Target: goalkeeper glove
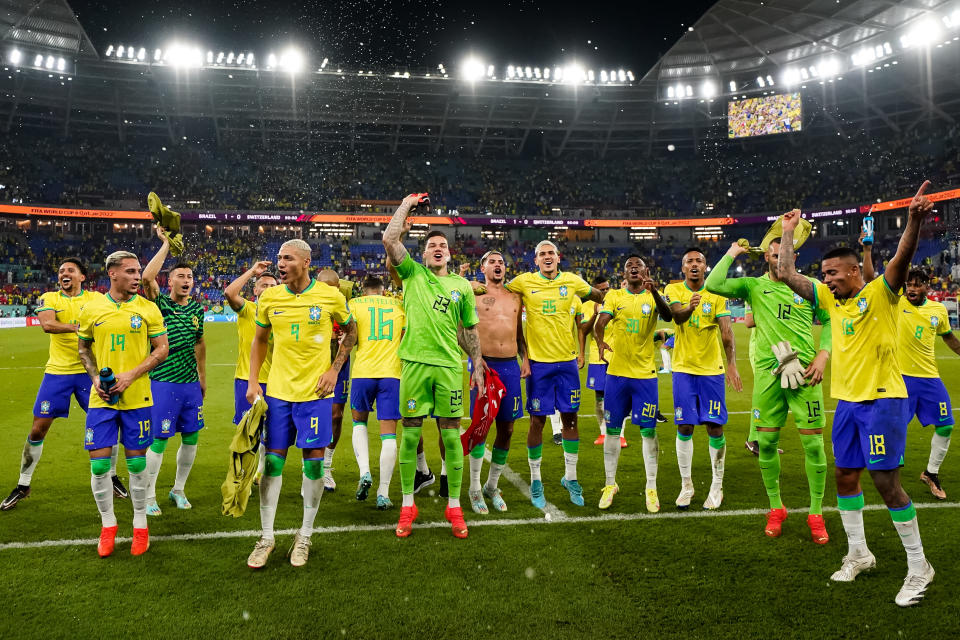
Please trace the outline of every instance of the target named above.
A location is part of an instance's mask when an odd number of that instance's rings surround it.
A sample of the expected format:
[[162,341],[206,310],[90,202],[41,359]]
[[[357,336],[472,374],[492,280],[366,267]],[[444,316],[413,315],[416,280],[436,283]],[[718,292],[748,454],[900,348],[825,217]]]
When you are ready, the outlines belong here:
[[772,346],[772,350],[779,363],[778,367],[772,374],[781,376],[781,388],[796,389],[804,384],[804,369],[797,356],[797,352],[792,348],[788,341],[782,341]]

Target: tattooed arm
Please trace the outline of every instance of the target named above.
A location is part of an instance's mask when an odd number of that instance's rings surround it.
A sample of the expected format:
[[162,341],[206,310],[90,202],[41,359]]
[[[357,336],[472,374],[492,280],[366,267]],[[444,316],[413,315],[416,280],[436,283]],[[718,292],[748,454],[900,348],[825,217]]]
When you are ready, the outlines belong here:
[[357,326],[355,321],[352,317],[347,325],[341,325],[344,335],[342,339],[336,356],[333,360],[330,367],[325,373],[321,375],[317,383],[316,392],[320,398],[324,398],[332,393],[336,386],[339,373],[349,356],[352,349],[357,341]]
[[799,296],[811,302],[814,300],[814,285],[810,280],[797,272],[795,262],[794,232],[800,218],[800,209],[795,209],[783,215],[783,227],[778,262],[778,270],[780,279],[790,287]]
[[389,264],[396,266],[401,264],[408,255],[407,251],[402,242],[402,236],[407,218],[411,210],[420,201],[417,195],[406,196],[396,211],[384,232],[382,241],[388,257]]

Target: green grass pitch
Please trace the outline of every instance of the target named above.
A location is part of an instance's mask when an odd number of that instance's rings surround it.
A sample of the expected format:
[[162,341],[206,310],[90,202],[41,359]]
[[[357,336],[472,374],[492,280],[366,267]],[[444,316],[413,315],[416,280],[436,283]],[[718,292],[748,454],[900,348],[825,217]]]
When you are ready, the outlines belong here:
[[[256,536],[235,534],[260,528],[256,493],[245,516],[237,520],[220,515],[220,485],[226,473],[226,446],[232,433],[232,381],[237,342],[233,325],[209,325],[206,422],[196,463],[186,489],[194,509],[180,512],[164,499],[175,475],[176,440],[168,448],[158,485],[164,516],[150,520],[152,547],[141,559],[129,556],[129,542],[120,543],[113,557],[101,561],[90,543],[99,533],[99,517],[90,491],[88,458],[83,448],[83,414],[75,404],[70,417],[54,423],[34,478],[32,497],[0,516],[0,634],[4,637],[280,637],[573,638],[694,637],[927,638],[954,637],[957,627],[956,599],[960,584],[950,546],[960,535],[960,513],[955,502],[939,508],[918,477],[928,457],[930,431],[911,424],[902,483],[917,504],[925,549],[938,574],[924,602],[914,609],[901,610],[892,602],[906,572],[905,554],[884,508],[865,513],[867,538],[879,567],[846,586],[829,582],[847,547],[836,510],[825,512],[831,543],[821,548],[810,541],[803,511],[792,512],[780,540],[762,535],[767,504],[755,458],[744,450],[752,376],[746,357],[746,328],[735,326],[745,393],[728,392],[727,456],[724,507],[714,515],[700,510],[710,479],[706,434],[696,431],[693,475],[697,493],[689,514],[679,514],[672,505],[679,489],[672,421],[659,427],[661,514],[646,517],[638,430],[630,428],[618,475],[621,490],[609,514],[628,514],[632,519],[602,518],[597,506],[603,482],[602,451],[591,443],[597,434],[592,392],[584,388],[579,471],[588,506],[573,507],[558,483],[564,469],[560,447],[545,443],[543,467],[547,499],[569,517],[547,522],[506,477],[501,479],[509,523],[475,526],[501,516],[475,517],[464,500],[470,532],[468,540],[454,540],[443,518],[444,500],[419,495],[420,525],[409,539],[399,540],[391,533],[399,511],[378,512],[372,497],[362,504],[353,497],[357,475],[347,423],[333,466],[339,490],[322,498],[315,536],[309,565],[297,571],[283,557],[293,535],[283,534],[267,568],[254,574],[244,564]],[[14,486],[48,343],[39,328],[0,331],[0,488],[4,495]],[[787,506],[804,510],[808,500],[800,440],[791,426],[783,432],[783,495]],[[290,456],[276,521],[278,530],[300,526],[299,453]],[[526,418],[518,422],[508,465],[527,483]],[[949,452],[941,476],[950,501],[960,494],[960,451]],[[952,394],[959,390],[960,360],[939,344],[940,370]],[[131,503],[117,500],[120,536],[131,534]],[[672,406],[669,376],[660,376],[661,410],[670,417]],[[435,428],[426,428],[431,468],[439,472]],[[379,437],[372,421],[370,452],[376,486]],[[882,504],[868,477],[864,479],[866,502],[875,509]],[[824,504],[836,505],[831,472]],[[399,476],[394,476],[390,496],[399,505]],[[47,542],[48,546],[10,544]]]

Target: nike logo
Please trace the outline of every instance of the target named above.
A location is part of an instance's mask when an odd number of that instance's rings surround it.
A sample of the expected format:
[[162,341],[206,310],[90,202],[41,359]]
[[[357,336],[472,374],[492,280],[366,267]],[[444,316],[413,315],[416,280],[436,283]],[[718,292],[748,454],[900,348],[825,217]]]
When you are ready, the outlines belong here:
[[541,290],[531,290],[530,293],[532,295],[537,293]]
[[774,291],[762,290],[763,294],[769,294],[774,293]]
[[870,464],[875,464],[883,461],[886,458],[880,457],[882,458],[874,459],[869,459],[868,462]]
[[282,310],[278,311],[274,311],[273,314],[274,315],[278,315],[284,313],[284,311]]
[[911,313],[911,311],[907,309],[903,309],[902,311],[907,314]]
[[97,327],[105,323],[107,321],[101,321],[99,322],[95,322],[95,325],[93,326]]
[[320,438],[318,437],[314,437],[316,438],[308,439],[306,441],[307,444],[311,444],[319,440]]
[[623,310],[626,307],[624,307],[620,306],[622,307],[617,307],[617,311]]

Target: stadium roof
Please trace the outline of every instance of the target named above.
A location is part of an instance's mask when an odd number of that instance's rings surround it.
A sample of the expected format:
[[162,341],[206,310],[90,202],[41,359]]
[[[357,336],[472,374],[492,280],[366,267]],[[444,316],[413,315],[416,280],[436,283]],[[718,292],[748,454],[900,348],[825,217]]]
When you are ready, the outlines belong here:
[[21,24],[43,17],[49,34],[73,32],[78,52],[60,63],[61,41],[22,38],[0,50],[5,66],[0,78],[0,128],[40,128],[70,133],[152,136],[173,143],[187,138],[237,136],[279,143],[306,141],[364,148],[427,150],[463,148],[477,152],[539,152],[556,156],[572,152],[604,154],[694,147],[705,141],[726,138],[727,101],[790,91],[803,93],[805,134],[846,135],[862,129],[885,128],[902,132],[931,117],[955,122],[960,99],[960,0],[766,0],[720,0],[640,79],[620,73],[616,83],[578,69],[573,82],[569,66],[563,78],[508,74],[504,69],[466,79],[444,69],[347,69],[304,57],[301,71],[284,70],[283,61],[258,53],[256,59],[183,48],[111,47],[98,59],[89,59],[89,42],[64,1],[24,2],[0,0],[15,9]]
[[59,57],[68,55],[79,58],[97,58],[96,50],[66,0],[0,0],[0,42],[5,48],[16,47],[28,50],[41,49],[45,52]]

